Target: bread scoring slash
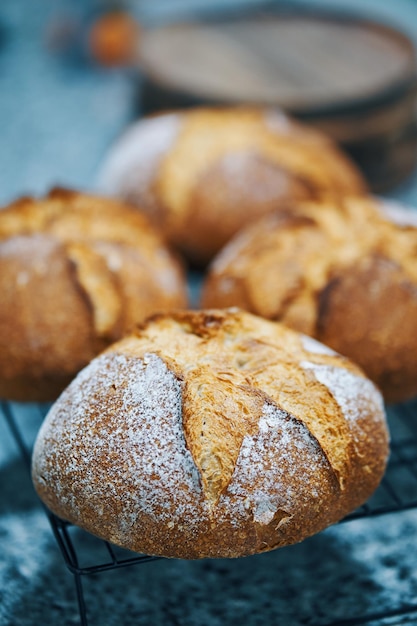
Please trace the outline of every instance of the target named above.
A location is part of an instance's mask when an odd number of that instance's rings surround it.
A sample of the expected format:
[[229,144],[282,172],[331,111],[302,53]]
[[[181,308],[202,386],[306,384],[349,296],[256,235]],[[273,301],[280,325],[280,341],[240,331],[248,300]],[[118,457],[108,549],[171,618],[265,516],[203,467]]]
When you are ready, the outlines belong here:
[[142,118],[130,126],[110,150],[102,166],[98,186],[103,192],[126,200],[145,212],[163,231],[168,241],[194,265],[204,267],[239,229],[273,210],[285,209],[287,203],[307,199],[339,198],[347,194],[364,194],[367,189],[366,183],[356,166],[328,136],[309,126],[295,121],[282,112],[268,107],[231,106],[227,107],[199,107]]
[[376,198],[346,197],[338,202],[312,202],[294,203],[287,213],[276,212],[241,230],[223,249],[212,264],[203,284],[201,304],[203,308],[219,308],[237,306],[254,314],[281,322],[322,342],[357,363],[382,392],[386,402],[401,402],[417,395],[417,213]]
[[167,247],[164,239],[145,217],[123,203],[64,189],[55,189],[42,199],[22,198],[0,211],[0,395],[4,398],[22,401],[50,401],[55,399],[81,369],[95,356],[152,313],[187,306],[187,292],[184,269],[178,259]]
[[314,340],[281,325],[235,309],[179,312],[154,316],[135,333],[117,343],[93,360],[74,380],[51,409],[37,437],[33,457],[32,477],[39,496],[55,514],[106,540],[138,552],[175,558],[238,557],[262,552],[298,542],[337,521],[368,499],[382,478],[388,455],[388,434],[381,394],[358,367]]

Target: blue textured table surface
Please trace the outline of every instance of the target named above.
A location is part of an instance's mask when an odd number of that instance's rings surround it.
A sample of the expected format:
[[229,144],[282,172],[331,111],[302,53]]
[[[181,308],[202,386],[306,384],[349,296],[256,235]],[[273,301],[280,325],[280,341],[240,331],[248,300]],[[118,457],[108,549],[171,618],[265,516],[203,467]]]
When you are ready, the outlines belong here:
[[[0,205],[24,193],[42,193],[54,185],[65,185],[88,189],[94,188],[97,169],[105,151],[126,124],[137,114],[135,97],[138,81],[128,72],[102,70],[93,64],[81,63],[76,54],[64,56],[52,55],[46,44],[51,23],[60,15],[66,15],[72,20],[86,20],[96,7],[104,6],[105,2],[58,0],[1,0],[0,8]],[[413,0],[397,0],[393,3],[382,0],[350,0],[347,6],[399,26],[417,42],[417,2]],[[154,13],[160,17],[171,16],[189,4],[204,5],[202,1],[189,2],[148,0],[137,3],[141,8],[138,14],[149,20]],[[417,185],[411,180],[403,189],[395,191],[395,195],[417,203]],[[341,7],[346,5],[342,1],[320,1],[316,5]],[[239,2],[228,1],[233,6]]]
[[[265,555],[234,561],[217,560],[200,562],[160,561],[104,574],[86,581],[86,596],[91,624],[103,626],[143,624],[192,626],[257,625],[320,625],[362,613],[389,610],[401,604],[417,602],[417,510],[351,522],[334,527],[296,546]],[[50,20],[62,11],[85,17],[87,3],[51,0],[1,0],[0,8],[0,205],[26,193],[42,193],[55,184],[94,190],[96,172],[104,152],[126,124],[135,116],[135,97],[138,81],[129,71],[106,71],[91,64],[81,63],[76,54],[64,58],[50,53],[45,44]],[[79,619],[72,577],[66,569],[43,511],[35,495],[15,444],[4,422],[0,419],[0,625],[38,626],[48,624],[77,624]],[[348,6],[385,19],[402,28],[417,41],[417,1],[403,0],[393,2],[352,0]],[[141,10],[144,16],[166,15],[174,10],[181,11],[184,3],[174,1],[170,3],[142,2]],[[417,205],[417,178],[413,178],[390,195]],[[415,616],[375,621],[371,624],[417,624]],[[37,426],[28,413],[22,417],[28,437],[34,436]],[[342,6],[341,2],[323,2],[321,6]]]

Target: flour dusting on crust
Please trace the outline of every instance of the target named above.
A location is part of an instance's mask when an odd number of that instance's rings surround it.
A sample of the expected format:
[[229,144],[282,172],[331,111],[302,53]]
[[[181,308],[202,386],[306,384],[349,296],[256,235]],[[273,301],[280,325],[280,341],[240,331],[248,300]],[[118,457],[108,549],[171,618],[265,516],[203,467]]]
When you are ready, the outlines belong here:
[[[139,516],[144,514],[161,523],[175,522],[180,520],[192,523],[191,509],[195,500],[201,491],[198,472],[186,446],[182,426],[182,404],[180,383],[160,358],[153,354],[146,354],[143,360],[118,354],[106,354],[99,357],[83,370],[61,398],[57,410],[52,409],[43,427],[38,446],[44,447],[44,452],[37,457],[37,473],[49,484],[54,484],[57,492],[76,511],[76,500],[89,499],[99,515],[109,494],[117,501],[120,508],[119,523],[124,526],[118,530],[127,534]],[[71,483],[74,497],[69,500],[61,485]],[[44,459],[61,459],[58,470],[55,462],[41,468]],[[180,495],[177,488],[178,483],[182,485]]]
[[307,335],[301,334],[300,336],[302,345],[305,351],[309,352],[313,354],[317,354],[336,355],[337,353],[326,345],[322,343]]
[[98,182],[99,188],[105,193],[119,195],[122,189],[127,191],[146,195],[148,186],[153,178],[155,169],[163,156],[167,153],[173,144],[180,130],[181,122],[177,115],[171,114],[140,121],[130,127],[116,144],[110,152],[108,158],[103,167]]
[[[319,482],[316,477],[328,468],[328,462],[322,450],[305,425],[274,405],[265,402],[259,424],[259,429],[256,435],[244,438],[231,482],[225,496],[220,499],[219,506],[229,508],[234,511],[236,520],[247,515],[251,511],[255,522],[266,525],[272,521],[278,510],[285,512],[287,518],[292,518],[305,504],[321,497],[320,488],[324,483],[323,479]],[[259,476],[263,477],[260,485]]]
[[377,409],[372,413],[380,420],[384,414],[384,410],[382,397],[376,387],[369,379],[353,374],[346,369],[337,367],[330,365],[319,365],[304,360],[301,364],[304,369],[312,370],[317,380],[321,383],[326,386],[340,407],[344,415],[347,420],[357,420],[369,414],[369,402]]
[[[381,396],[373,384],[339,357],[325,354],[300,361],[300,339],[294,332],[236,310],[211,311],[173,313],[159,317],[91,362],[64,392],[45,420],[35,445],[33,471],[37,491],[51,509],[61,516],[110,541],[139,552],[184,558],[239,556],[272,549],[300,540],[332,523],[363,502],[379,481],[386,462],[387,442]],[[215,500],[205,488],[204,472],[207,468],[222,472]],[[274,384],[282,386],[281,400],[269,393],[270,379],[261,375],[265,368],[271,369]],[[240,356],[247,358],[247,369],[236,369]],[[281,361],[289,366],[273,371],[273,366]],[[367,458],[369,449],[377,451],[376,458]],[[289,394],[294,394],[295,402],[287,402]],[[197,377],[192,369],[202,368]]]
[[378,207],[382,216],[393,223],[400,227],[417,227],[417,209],[403,205],[393,201],[378,199]]

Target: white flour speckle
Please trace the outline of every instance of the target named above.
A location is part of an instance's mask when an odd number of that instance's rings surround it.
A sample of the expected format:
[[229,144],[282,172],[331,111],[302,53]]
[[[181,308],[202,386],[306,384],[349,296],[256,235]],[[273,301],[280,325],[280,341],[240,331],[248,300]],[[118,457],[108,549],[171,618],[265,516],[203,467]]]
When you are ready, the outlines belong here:
[[313,354],[320,354],[333,355],[338,354],[330,348],[324,344],[320,342],[309,336],[301,334],[301,340],[304,350]]
[[20,271],[17,275],[16,283],[20,288],[20,286],[24,286],[28,283],[29,279],[29,275],[28,272],[24,271]]
[[286,134],[290,132],[292,127],[286,114],[275,109],[270,109],[265,112],[264,119],[265,123],[268,129],[278,134]]
[[158,163],[163,156],[169,149],[177,137],[181,124],[179,117],[173,114],[140,121],[131,126],[111,150],[99,176],[98,186],[105,193],[117,195],[121,192],[145,194]]
[[315,364],[304,360],[301,364],[304,369],[312,370],[317,380],[321,383],[326,386],[340,407],[346,420],[355,420],[362,417],[362,412],[367,408],[367,400],[371,402],[378,409],[376,413],[379,417],[384,415],[383,401],[381,395],[375,386],[369,379],[353,374],[345,369],[332,366]]
[[[123,512],[119,520],[121,532],[127,532],[142,513],[162,523],[185,521],[192,525],[192,503],[201,492],[198,472],[185,442],[182,426],[182,404],[180,383],[159,357],[149,353],[142,359],[116,354],[105,354],[96,359],[82,371],[50,412],[40,433],[34,456],[37,476],[43,476],[58,492],[65,493],[64,485],[70,483],[74,498],[67,499],[68,506],[77,511],[76,500],[83,496],[91,502],[99,517],[109,492]],[[56,462],[47,464],[44,460],[54,458]]]
[[226,494],[220,500],[220,506],[225,506],[233,510],[236,519],[245,515],[248,509],[252,510],[253,520],[262,524],[268,524],[279,509],[285,512],[288,517],[299,511],[303,504],[319,495],[316,478],[324,468],[328,467],[328,462],[316,440],[312,437],[306,426],[275,406],[265,403],[257,434],[253,436],[246,436],[243,441],[232,479]]
[[417,227],[417,212],[414,208],[405,206],[395,202],[386,200],[378,199],[380,212],[381,212],[382,216],[398,226],[403,227],[408,227],[410,226]]

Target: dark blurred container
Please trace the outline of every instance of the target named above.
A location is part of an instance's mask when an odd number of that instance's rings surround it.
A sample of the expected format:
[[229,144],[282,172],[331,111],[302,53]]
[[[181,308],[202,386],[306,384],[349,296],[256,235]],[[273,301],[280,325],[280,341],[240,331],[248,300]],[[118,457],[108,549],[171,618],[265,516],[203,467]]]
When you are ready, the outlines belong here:
[[329,134],[352,156],[364,173],[373,191],[382,192],[391,189],[409,176],[417,163],[417,127],[416,114],[417,80],[415,51],[412,43],[405,35],[386,25],[346,14],[304,10],[269,10],[265,12],[254,11],[199,20],[189,20],[145,30],[141,36],[137,63],[144,77],[141,89],[141,112],[147,114],[157,111],[204,104],[215,105],[247,103],[277,106]]

